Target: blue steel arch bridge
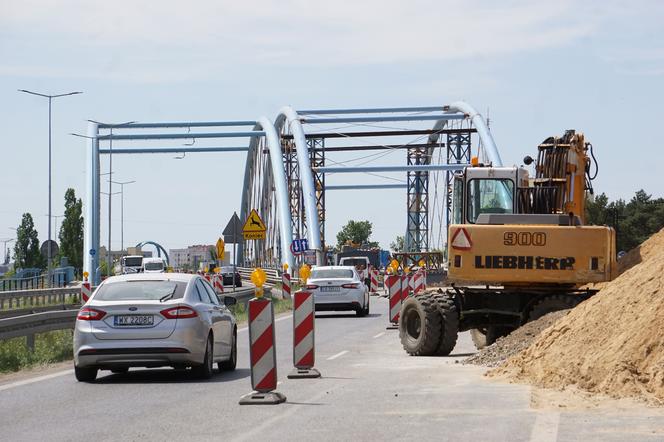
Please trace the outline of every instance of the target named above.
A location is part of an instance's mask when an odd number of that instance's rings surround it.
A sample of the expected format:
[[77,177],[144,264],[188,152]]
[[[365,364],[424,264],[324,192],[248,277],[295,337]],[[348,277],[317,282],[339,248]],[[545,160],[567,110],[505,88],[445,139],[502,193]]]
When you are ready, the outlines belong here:
[[[168,154],[172,155],[247,152],[239,218],[245,220],[252,208],[257,210],[267,227],[265,240],[244,241],[239,249],[238,261],[246,266],[278,268],[285,263],[294,268],[297,261],[288,247],[294,238],[307,238],[311,249],[317,250],[317,263],[323,264],[326,244],[326,192],[402,188],[406,190],[404,215],[406,219],[405,246],[407,252],[427,252],[434,246],[440,247],[450,217],[452,173],[470,163],[471,155],[478,155],[481,162],[502,166],[498,149],[482,116],[466,102],[455,102],[448,105],[420,107],[297,110],[284,106],[273,120],[263,117],[253,120],[197,122],[135,123],[112,125],[89,122],[88,135],[84,240],[85,253],[84,268],[98,282],[98,251],[100,243],[100,156],[108,155]],[[371,177],[372,182],[360,184],[335,182],[339,174],[360,174]],[[207,139],[219,146],[172,145],[183,140]],[[164,147],[144,146],[156,140],[163,141]],[[348,161],[347,155],[352,152],[361,155]]]

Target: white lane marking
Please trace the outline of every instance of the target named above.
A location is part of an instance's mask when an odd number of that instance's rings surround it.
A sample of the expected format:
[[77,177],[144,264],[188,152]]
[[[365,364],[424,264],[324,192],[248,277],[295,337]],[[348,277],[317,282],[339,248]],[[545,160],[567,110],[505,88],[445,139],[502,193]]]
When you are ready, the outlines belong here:
[[344,350],[332,356],[327,358],[328,361],[330,361],[338,358],[350,352],[348,350]]
[[21,386],[26,385],[59,377],[67,375],[73,374],[73,370],[69,369],[62,371],[58,372],[47,375],[37,377],[18,381],[2,385],[0,385],[0,391],[2,391]]
[[378,338],[383,336],[384,334],[385,336],[385,332],[381,332],[376,335],[372,337],[374,338]]
[[560,413],[546,413],[537,413],[537,415],[531,432],[530,441],[535,442],[553,442],[557,441],[560,418]]
[[[289,315],[280,317],[275,319],[274,323],[279,322],[287,319],[291,319],[292,318],[292,314]],[[243,327],[238,329],[238,333],[240,332],[247,331],[248,329],[248,327]]]

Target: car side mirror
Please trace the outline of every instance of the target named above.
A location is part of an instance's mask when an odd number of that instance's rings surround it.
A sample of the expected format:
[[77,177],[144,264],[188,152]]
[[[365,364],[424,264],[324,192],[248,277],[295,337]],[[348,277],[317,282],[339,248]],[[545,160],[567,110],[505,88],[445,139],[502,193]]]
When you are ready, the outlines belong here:
[[224,304],[228,307],[229,307],[236,304],[237,303],[237,299],[231,296],[224,296]]

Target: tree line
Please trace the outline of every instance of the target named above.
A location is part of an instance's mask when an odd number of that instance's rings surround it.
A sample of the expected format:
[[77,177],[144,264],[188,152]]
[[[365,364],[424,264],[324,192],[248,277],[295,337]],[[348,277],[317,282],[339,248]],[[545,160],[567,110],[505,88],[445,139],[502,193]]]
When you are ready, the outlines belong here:
[[[74,189],[70,188],[65,192],[64,203],[64,217],[58,233],[59,245],[59,251],[52,261],[56,263],[60,262],[61,258],[66,257],[70,266],[72,266],[80,273],[83,263],[83,227],[82,202],[80,198],[76,198]],[[47,268],[47,260],[40,252],[39,236],[34,224],[34,219],[30,213],[24,213],[17,229],[17,236],[13,251],[14,263],[14,269],[25,268]]]

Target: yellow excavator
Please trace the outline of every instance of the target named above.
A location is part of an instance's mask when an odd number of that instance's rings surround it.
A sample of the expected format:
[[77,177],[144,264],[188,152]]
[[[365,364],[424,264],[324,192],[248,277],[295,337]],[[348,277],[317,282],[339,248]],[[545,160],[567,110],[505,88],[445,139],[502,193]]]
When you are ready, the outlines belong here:
[[597,168],[591,144],[585,141],[583,134],[570,130],[561,137],[550,137],[538,146],[537,160],[528,156],[523,160],[526,166],[535,162],[535,177],[530,177],[526,167],[493,167],[481,164],[474,157],[470,166],[455,174],[453,188],[452,220],[448,231],[448,287],[428,290],[403,301],[399,322],[400,339],[405,350],[412,355],[448,355],[455,348],[458,332],[469,330],[478,350],[525,323],[554,311],[571,308],[594,294],[596,290],[584,288],[587,284],[612,280],[616,270],[615,231],[610,227],[585,225],[585,198],[597,173]]

